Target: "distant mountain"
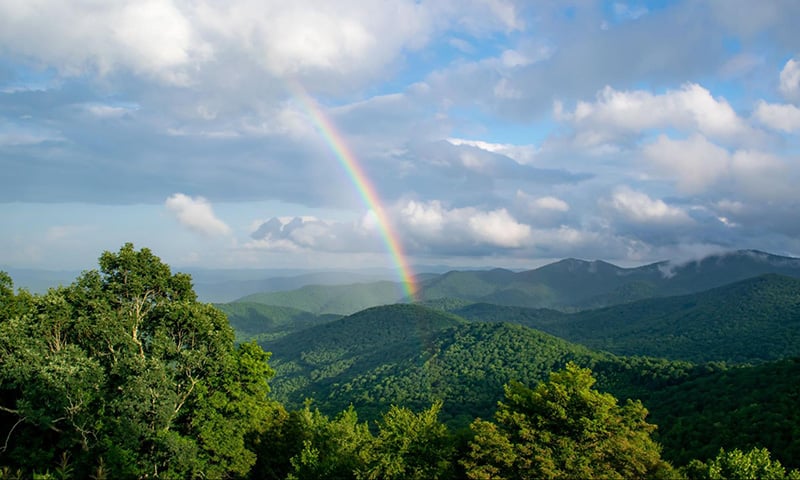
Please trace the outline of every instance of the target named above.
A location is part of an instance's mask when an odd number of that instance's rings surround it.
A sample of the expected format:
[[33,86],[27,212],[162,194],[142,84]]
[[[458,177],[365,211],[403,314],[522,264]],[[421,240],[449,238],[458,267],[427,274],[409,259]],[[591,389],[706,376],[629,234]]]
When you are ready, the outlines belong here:
[[766,361],[800,355],[800,279],[772,274],[768,274],[694,294],[651,299],[570,314],[549,310],[479,304],[457,308],[452,312],[474,321],[506,321],[522,324],[595,349],[608,351],[620,355],[644,355],[678,360],[742,362]]
[[[753,250],[743,250],[709,256],[702,259],[680,264],[661,262],[634,268],[622,268],[606,262],[566,259],[532,270],[516,272],[507,269],[452,271],[442,274],[425,274],[419,276],[418,301],[423,304],[432,305],[436,302],[487,303],[499,305],[556,309],[569,312],[626,303],[648,298],[672,296],[698,292],[764,274],[774,273],[800,279],[800,259],[773,255]],[[383,281],[348,285],[308,285],[298,289],[266,292],[246,296],[238,300],[291,307],[315,313],[351,314],[368,307],[408,301],[397,283]],[[304,277],[298,283],[312,279]]]
[[341,316],[331,314],[317,315],[289,307],[269,305],[251,302],[234,302],[236,303],[218,304],[214,305],[227,314],[229,322],[235,331],[238,341],[248,341],[252,340],[263,341],[273,340],[294,332],[338,319]]
[[265,277],[253,279],[240,279],[216,280],[206,272],[195,281],[195,289],[201,301],[214,302],[230,302],[248,295],[260,293],[292,290],[311,285],[338,285],[373,282],[386,280],[390,275],[369,274],[346,272],[317,272],[286,276]]
[[249,295],[235,301],[238,302],[250,302],[294,308],[316,314],[351,314],[373,306],[391,304],[399,302],[404,298],[404,293],[399,282],[380,281],[380,282],[328,286],[316,285],[309,285],[295,290],[276,292],[267,292]]
[[466,300],[504,305],[570,310],[592,308],[630,302],[646,298],[677,295],[697,292],[768,273],[773,273],[800,278],[800,259],[773,255],[753,250],[744,250],[709,256],[702,259],[681,264],[661,262],[634,268],[622,268],[606,262],[567,259],[532,270],[517,273],[506,270],[496,270],[480,272],[451,272],[427,281],[421,287],[421,298],[428,301],[443,297],[460,298]]

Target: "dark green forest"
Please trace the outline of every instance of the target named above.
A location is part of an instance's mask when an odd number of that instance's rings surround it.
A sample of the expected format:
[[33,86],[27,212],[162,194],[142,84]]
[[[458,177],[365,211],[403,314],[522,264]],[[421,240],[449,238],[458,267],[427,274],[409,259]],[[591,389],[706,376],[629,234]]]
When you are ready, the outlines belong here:
[[[98,269],[85,272],[70,285],[38,295],[14,288],[12,279],[0,271],[0,478],[508,479],[571,478],[800,478],[800,413],[800,359],[797,352],[798,281],[773,274],[687,296],[656,299],[571,314],[549,310],[479,304],[440,283],[442,295],[421,304],[396,304],[366,309],[348,316],[321,314],[331,302],[318,295],[315,310],[242,302],[214,306],[197,301],[189,275],[175,273],[150,251],[127,244],[118,251],[102,253]],[[493,281],[519,281],[510,271],[490,271],[471,287],[477,292]],[[681,340],[678,330],[696,341]]]

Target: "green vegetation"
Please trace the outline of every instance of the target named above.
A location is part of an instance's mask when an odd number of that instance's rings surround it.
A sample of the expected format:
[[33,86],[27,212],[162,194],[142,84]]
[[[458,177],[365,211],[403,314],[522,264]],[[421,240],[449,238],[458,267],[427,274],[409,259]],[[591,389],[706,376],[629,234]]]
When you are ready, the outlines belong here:
[[[372,308],[344,317],[317,315],[291,308],[243,302],[222,305],[238,331],[237,338],[221,310],[197,301],[188,276],[174,273],[147,249],[136,251],[129,243],[116,253],[104,252],[98,271],[85,272],[71,285],[39,295],[14,290],[11,279],[0,271],[0,478],[166,478],[351,479],[692,478],[800,478],[798,461],[800,358],[793,353],[800,281],[778,276],[761,277],[700,294],[641,302],[577,314],[478,304],[450,298],[430,301],[441,309],[451,309],[471,319],[420,305],[398,304]],[[701,338],[701,328],[721,338],[704,346],[725,360],[789,358],[749,366],[621,356],[590,349],[525,326],[567,330],[582,327],[587,338],[613,334],[620,342],[641,349],[655,341],[637,321],[650,322],[668,344],[671,322]],[[274,352],[275,379],[265,351],[247,338],[254,338]],[[483,278],[496,282],[514,273],[497,269]],[[754,351],[770,342],[776,346],[756,357]],[[661,316],[648,312],[647,304],[664,308]],[[593,274],[614,267],[597,263]],[[736,335],[748,335],[750,343],[734,340]],[[586,265],[572,260],[573,272]]]
[[644,355],[697,362],[720,361],[732,363],[767,361],[800,355],[800,279],[771,274],[742,281],[696,294],[644,300],[632,303],[569,314],[549,310],[494,306],[485,304],[470,305],[453,311],[465,318],[476,321],[510,321],[538,329],[597,350],[604,350],[620,355]]
[[509,478],[528,480],[547,478],[669,478],[672,474],[672,467],[661,459],[658,445],[650,438],[650,434],[656,427],[644,421],[647,413],[640,402],[628,401],[621,408],[613,396],[592,389],[595,380],[590,371],[569,363],[564,371],[551,374],[549,380],[541,383],[532,390],[514,381],[505,388],[505,400],[498,405],[494,423],[478,419],[470,425],[475,435],[471,441],[468,456],[462,461],[469,479]]
[[248,439],[265,422],[274,406],[267,398],[272,371],[267,363],[268,355],[252,342],[234,347],[233,332],[222,313],[211,306],[197,303],[188,275],[174,274],[148,250],[135,251],[129,243],[116,254],[107,252],[100,257],[100,271],[87,271],[69,287],[51,290],[41,297],[22,292],[11,297],[4,279],[0,324],[0,426],[4,438],[0,460],[6,467],[28,470],[67,461],[74,476],[84,478],[103,472],[114,478],[154,476],[162,478],[188,478],[202,474],[213,478],[247,474],[257,458],[247,447]]

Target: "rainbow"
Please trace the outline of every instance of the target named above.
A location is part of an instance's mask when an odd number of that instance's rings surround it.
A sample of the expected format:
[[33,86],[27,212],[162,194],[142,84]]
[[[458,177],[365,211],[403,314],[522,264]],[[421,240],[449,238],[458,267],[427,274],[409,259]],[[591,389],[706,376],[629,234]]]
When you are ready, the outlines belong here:
[[317,103],[300,84],[290,81],[289,86],[295,97],[303,106],[326,142],[348,175],[367,208],[373,212],[377,221],[382,238],[393,261],[396,266],[404,292],[411,301],[416,300],[417,287],[412,270],[403,252],[399,237],[393,228],[375,188],[347,144],[344,138],[326,116]]

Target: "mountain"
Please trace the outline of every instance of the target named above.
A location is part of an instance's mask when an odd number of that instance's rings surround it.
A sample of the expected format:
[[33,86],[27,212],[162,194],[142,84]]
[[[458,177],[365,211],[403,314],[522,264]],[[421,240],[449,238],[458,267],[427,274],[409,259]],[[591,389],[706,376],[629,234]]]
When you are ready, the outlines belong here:
[[453,313],[474,321],[509,321],[535,328],[594,349],[609,351],[619,355],[642,355],[700,362],[710,361],[743,362],[766,361],[800,355],[800,279],[772,274],[768,274],[694,294],[650,299],[619,305],[569,314],[550,310],[478,304],[454,309]]
[[488,418],[502,395],[503,385],[512,379],[533,385],[571,360],[594,369],[603,385],[625,398],[637,396],[641,390],[659,382],[668,383],[684,375],[693,368],[689,363],[642,359],[623,359],[607,354],[593,352],[589,349],[522,326],[505,323],[470,323],[456,316],[417,305],[398,304],[369,309],[347,317],[290,334],[271,342],[262,342],[262,346],[273,353],[271,362],[277,373],[272,383],[274,396],[290,406],[300,406],[306,398],[314,398],[320,408],[332,414],[353,404],[363,418],[375,418],[393,404],[425,409],[436,399],[444,399],[443,417],[457,424],[478,415]]
[[629,302],[646,298],[669,296],[698,292],[771,272],[800,279],[800,259],[773,255],[753,250],[741,250],[709,256],[699,260],[678,264],[661,262],[633,268],[622,268],[606,262],[566,259],[532,270],[517,273],[505,270],[493,270],[486,272],[451,272],[422,283],[420,297],[428,301],[443,297],[459,298],[472,301],[502,305],[569,310],[593,308]]
[[236,332],[237,341],[248,341],[252,340],[263,341],[274,340],[290,333],[338,319],[341,316],[332,314],[316,315],[289,307],[262,304],[251,302],[237,302],[214,305],[227,314],[229,322]]
[[391,304],[401,301],[405,294],[402,289],[400,283],[385,281],[380,282],[325,286],[321,285],[308,285],[295,290],[276,292],[265,292],[246,296],[235,301],[238,302],[249,302],[290,307],[316,314],[338,314],[345,315],[354,313],[373,306]]
[[263,345],[274,353],[271,362],[277,373],[271,383],[275,397],[293,409],[313,397],[314,406],[331,416],[353,405],[362,419],[373,420],[394,404],[421,411],[437,400],[443,400],[442,420],[455,427],[463,427],[475,417],[490,418],[503,391],[503,385],[514,379],[531,387],[570,361],[592,369],[600,390],[614,394],[623,403],[627,398],[640,399],[651,413],[648,421],[659,425],[657,437],[664,447],[664,457],[681,465],[694,458],[706,459],[715,456],[721,447],[746,449],[766,445],[778,460],[791,467],[800,466],[796,436],[800,428],[800,412],[795,406],[800,393],[800,358],[788,359],[751,366],[727,367],[723,364],[696,365],[688,362],[638,357],[622,357],[593,350],[517,324],[469,322],[450,314],[415,305],[400,304],[373,308],[331,322],[302,330]]
[[788,468],[800,468],[800,444],[797,440],[800,429],[800,411],[797,407],[800,400],[800,358],[792,358],[753,366],[714,370],[706,374],[686,378],[683,382],[653,390],[650,394],[641,395],[651,414],[648,420],[658,425],[655,438],[664,446],[664,457],[678,465],[685,464],[692,459],[706,460],[715,456],[720,448],[748,450],[753,447],[766,448]]
[[[569,312],[597,308],[650,298],[672,296],[698,292],[771,272],[800,279],[800,259],[773,255],[753,250],[742,250],[709,256],[699,260],[679,264],[663,262],[632,268],[622,268],[606,262],[566,259],[532,270],[517,272],[505,269],[453,271],[442,274],[426,274],[418,276],[418,299],[421,304],[432,305],[436,302],[487,303],[499,305],[556,309]],[[315,313],[351,314],[365,308],[408,300],[397,283],[383,281],[348,285],[308,285],[298,289],[266,292],[246,296],[238,300],[291,307]]]

